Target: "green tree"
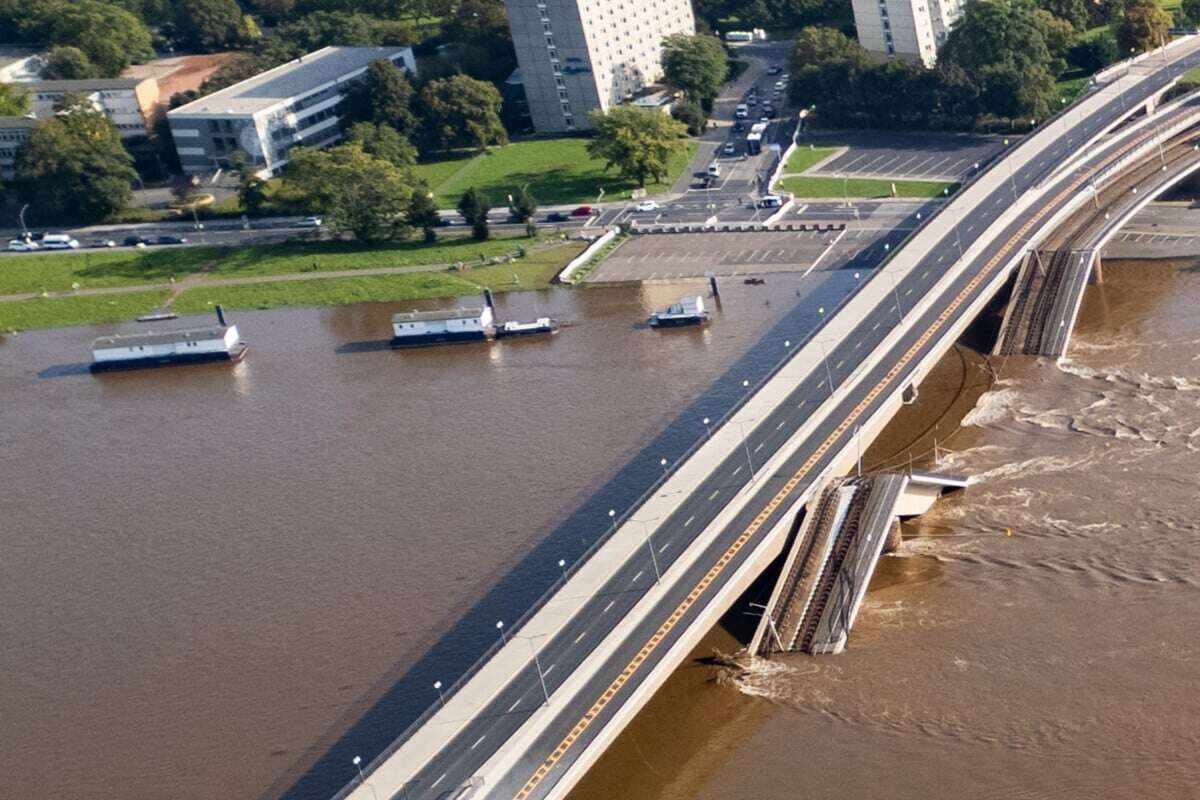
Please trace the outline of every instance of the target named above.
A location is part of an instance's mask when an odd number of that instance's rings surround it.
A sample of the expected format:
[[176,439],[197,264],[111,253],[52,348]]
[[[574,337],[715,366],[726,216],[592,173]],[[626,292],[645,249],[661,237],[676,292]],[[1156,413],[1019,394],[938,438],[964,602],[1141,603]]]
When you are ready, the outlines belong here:
[[1178,16],[1181,23],[1193,26],[1200,24],[1200,0],[1182,0]]
[[868,52],[855,40],[833,28],[811,26],[800,29],[794,40],[791,61],[792,70],[789,84],[789,93],[794,105],[822,104],[835,99],[843,99],[846,92],[857,80],[860,74],[870,68],[872,61]]
[[121,8],[96,0],[34,0],[19,24],[26,40],[49,45],[62,45],[75,47],[83,52],[103,76],[114,76],[132,63],[148,60],[153,57],[150,32],[140,18]]
[[68,46],[59,46],[51,49],[46,55],[42,72],[42,78],[48,80],[71,79],[84,79],[96,77],[97,71],[95,66],[83,51],[76,47]]
[[1158,0],[1128,0],[1114,27],[1114,33],[1119,50],[1122,54],[1133,51],[1144,52],[1160,46],[1168,40],[1168,32],[1172,23],[1171,15],[1162,8]]
[[178,39],[187,46],[202,52],[213,52],[233,46],[241,41],[243,31],[242,12],[235,0],[175,0],[175,28]]
[[1040,7],[1054,16],[1066,21],[1077,31],[1084,31],[1088,24],[1088,12],[1084,0],[1039,0]]
[[444,79],[431,81],[421,93],[421,105],[423,109],[427,143],[431,149],[438,150],[465,148],[481,151],[492,145],[507,144],[508,138],[499,116],[502,100],[494,85],[459,75]]
[[360,122],[352,124],[346,133],[346,141],[359,144],[367,154],[383,159],[403,170],[409,170],[416,164],[417,158],[416,150],[409,140],[402,135],[394,128],[382,123]]
[[457,207],[459,212],[471,227],[473,238],[479,241],[485,240],[489,237],[488,214],[491,209],[490,200],[484,194],[474,187],[470,187],[462,196]]
[[708,34],[674,34],[664,38],[661,58],[665,79],[671,85],[684,92],[689,99],[698,102],[710,100],[716,96],[727,75],[728,61],[724,46],[716,37]]
[[375,19],[366,14],[318,11],[278,26],[274,39],[298,55],[332,45],[353,46],[370,46],[379,44],[379,36]]
[[137,176],[130,157],[122,145],[119,133],[109,120],[85,101],[81,104],[73,100],[61,108],[56,116],[38,123],[17,155],[14,171],[18,196],[45,218],[90,223],[99,221],[126,207],[131,197],[131,186]]
[[964,6],[962,15],[951,31],[939,55],[939,63],[957,64],[969,73],[977,73],[986,67],[1013,66],[1020,68],[1030,64],[1046,67],[1052,59],[1043,34],[1042,23],[1036,14],[1037,8],[1030,0],[974,0]]
[[510,195],[509,212],[512,219],[517,222],[524,223],[530,222],[538,211],[537,201],[529,191],[527,185],[523,185]]
[[698,136],[702,134],[707,124],[707,118],[702,107],[697,103],[686,99],[675,102],[671,110],[671,116],[685,125],[689,136]]
[[242,151],[237,151],[229,158],[238,176],[238,186],[237,195],[241,206],[245,213],[251,216],[256,216],[260,214],[269,198],[268,184],[255,171]]
[[426,241],[431,242],[436,241],[436,227],[440,221],[440,215],[433,194],[430,190],[428,184],[423,181],[418,181],[414,187],[412,198],[407,217],[409,225],[422,230]]
[[0,83],[0,116],[23,116],[29,113],[29,99],[28,94],[19,89],[17,85],[8,83]]
[[1070,63],[1090,74],[1095,72],[1115,62],[1119,57],[1116,41],[1110,32],[1105,32],[1086,40],[1078,42],[1068,53],[1067,58]]
[[509,23],[503,0],[460,0],[454,4],[454,9],[443,24],[443,36],[447,41],[456,42],[484,41],[499,38],[507,38],[509,34]]
[[636,180],[639,187],[645,187],[648,178],[660,180],[667,175],[670,158],[680,149],[682,137],[687,133],[683,124],[664,114],[631,106],[618,106],[606,112],[596,110],[589,115],[594,137],[586,144],[589,154],[606,162],[606,169],[616,168],[622,177]]
[[289,162],[283,174],[288,196],[295,197],[309,213],[321,215],[330,229],[340,233],[351,233],[358,241],[369,242],[406,237],[410,232],[406,219],[413,197],[413,187],[406,173],[387,161],[365,153],[358,143],[349,143],[322,150],[305,147],[294,148],[289,153]]
[[1055,16],[1051,13],[1043,9],[1037,9],[1036,14],[1039,25],[1051,59],[1050,64],[1050,71],[1057,75],[1066,69],[1066,63],[1065,58],[1075,39],[1075,30],[1069,22]]
[[406,135],[412,134],[416,127],[416,119],[411,107],[414,94],[414,89],[405,71],[387,58],[371,62],[363,79],[353,84],[347,93],[346,106],[346,116],[350,119],[387,125]]

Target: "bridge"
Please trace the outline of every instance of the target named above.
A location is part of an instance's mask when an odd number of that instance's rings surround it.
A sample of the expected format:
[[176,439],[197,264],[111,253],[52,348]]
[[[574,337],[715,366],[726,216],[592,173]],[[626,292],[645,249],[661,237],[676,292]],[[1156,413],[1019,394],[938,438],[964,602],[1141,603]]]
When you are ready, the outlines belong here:
[[[1187,98],[1160,106],[1163,93],[1200,59],[1200,37],[1187,37],[1107,71],[1081,100],[1041,126],[966,185],[835,308],[821,309],[823,325],[786,343],[777,366],[726,418],[712,422],[709,435],[668,468],[664,478],[630,508],[610,511],[610,529],[519,622],[498,629],[499,642],[452,686],[438,687],[443,696],[339,792],[336,799],[563,798],[713,624],[796,536],[805,506],[828,481],[852,470],[856,458],[970,323],[1004,286],[1030,251],[1097,251],[1118,222],[1198,162],[1189,132],[1200,122],[1200,98]],[[1081,215],[1096,222],[1069,243],[1056,243],[1050,238]],[[833,649],[844,631],[828,630]],[[1070,305],[1054,302],[1045,318]],[[1087,216],[1087,205],[1109,217]]]

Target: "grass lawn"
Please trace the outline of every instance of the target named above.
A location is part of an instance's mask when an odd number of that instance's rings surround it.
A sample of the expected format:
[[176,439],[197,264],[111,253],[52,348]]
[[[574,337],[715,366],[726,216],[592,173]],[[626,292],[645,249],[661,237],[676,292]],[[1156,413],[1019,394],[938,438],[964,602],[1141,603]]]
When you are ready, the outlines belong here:
[[73,283],[79,283],[81,288],[98,288],[163,282],[196,271],[221,255],[223,249],[203,247],[181,247],[150,250],[105,250],[61,253],[11,254],[0,256],[0,294],[14,294],[45,291],[54,292],[71,290]]
[[148,312],[164,303],[169,295],[167,290],[146,292],[134,292],[106,295],[42,298],[8,302],[0,302],[0,330],[17,330],[126,321]]
[[845,196],[853,198],[869,198],[892,197],[891,188],[895,184],[897,197],[912,198],[929,198],[941,196],[947,188],[952,195],[958,184],[929,181],[905,180],[851,179],[845,180],[834,177],[815,177],[803,176],[785,178],[776,185],[800,198],[837,198]]
[[309,306],[454,297],[479,294],[485,285],[497,292],[548,287],[553,277],[586,246],[581,242],[570,242],[537,252],[509,264],[473,268],[461,271],[420,272],[406,274],[305,280],[217,287],[201,287],[185,291],[173,303],[173,309],[181,313],[204,312],[218,302],[231,309],[267,309],[285,306]]
[[[587,140],[579,137],[518,142],[494,149],[483,155],[417,165],[416,173],[428,181],[441,208],[454,208],[467,188],[474,186],[487,194],[495,207],[506,206],[508,194],[524,184],[542,205],[596,202],[600,187],[605,189],[604,200],[626,200],[635,186],[635,182],[619,178],[614,171],[606,172],[602,161],[590,157],[586,151]],[[666,182],[648,185],[649,193],[666,191],[686,168],[698,146],[697,142],[688,139],[671,160]]]
[[815,146],[811,147],[797,147],[788,160],[784,172],[788,174],[799,174],[805,172],[821,161],[836,153],[839,148],[827,146]]
[[279,275],[315,271],[328,271],[375,268],[479,262],[482,258],[490,258],[511,253],[520,246],[528,248],[538,241],[523,237],[492,238],[484,242],[476,242],[467,237],[446,239],[429,244],[417,241],[365,245],[352,242],[312,242],[296,241],[226,250],[210,274],[217,278]]

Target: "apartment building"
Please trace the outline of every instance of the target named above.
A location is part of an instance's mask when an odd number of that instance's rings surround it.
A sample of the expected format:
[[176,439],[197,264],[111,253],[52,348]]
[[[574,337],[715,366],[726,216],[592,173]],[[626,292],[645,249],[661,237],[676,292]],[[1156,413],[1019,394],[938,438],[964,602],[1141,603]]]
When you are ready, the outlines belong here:
[[30,109],[38,119],[53,117],[55,105],[68,93],[80,94],[88,99],[97,110],[105,114],[117,128],[123,140],[144,138],[152,128],[159,113],[157,82],[152,78],[117,78],[113,79],[44,80],[22,83],[20,88],[29,94]]
[[661,79],[661,41],[670,34],[694,34],[695,26],[690,0],[505,0],[532,123],[538,132],[565,132],[588,129],[588,113],[597,108],[604,110],[632,98],[637,92]]
[[288,161],[288,151],[295,146],[328,147],[341,139],[341,104],[350,85],[363,79],[371,62],[386,58],[415,75],[416,65],[411,47],[326,47],[168,112],[167,118],[183,170],[190,174],[210,172],[230,165],[231,154],[241,151],[262,176],[277,174]]
[[0,117],[0,181],[11,181],[14,176],[14,165],[17,154],[23,144],[29,139],[30,133],[38,121],[31,117]]
[[896,58],[919,62],[928,67],[936,62],[937,52],[961,12],[962,0],[851,0],[859,42],[870,52],[881,60]]

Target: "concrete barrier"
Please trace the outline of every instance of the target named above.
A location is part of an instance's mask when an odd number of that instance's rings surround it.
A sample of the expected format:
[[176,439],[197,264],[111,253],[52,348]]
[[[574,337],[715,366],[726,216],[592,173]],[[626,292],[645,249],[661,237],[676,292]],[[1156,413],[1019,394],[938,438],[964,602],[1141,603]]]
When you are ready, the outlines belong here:
[[556,277],[556,281],[563,283],[570,282],[575,273],[593,257],[598,251],[615,238],[618,233],[618,229],[612,228],[596,239],[578,256],[570,262]]

